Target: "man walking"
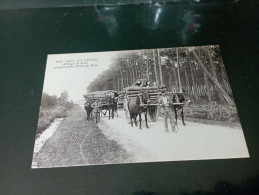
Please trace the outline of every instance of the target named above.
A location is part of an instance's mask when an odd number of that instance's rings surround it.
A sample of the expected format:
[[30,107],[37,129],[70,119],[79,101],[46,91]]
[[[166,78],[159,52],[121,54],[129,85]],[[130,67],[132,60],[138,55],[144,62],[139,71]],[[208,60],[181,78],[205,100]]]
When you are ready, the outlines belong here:
[[85,109],[87,114],[87,121],[91,120],[90,119],[90,116],[93,108],[91,106],[92,102],[91,104],[91,99],[87,99],[84,106]]
[[96,124],[99,120],[100,118],[101,107],[101,103],[99,99],[94,100],[96,101],[90,106],[93,108],[93,111]]
[[169,132],[168,129],[167,119],[169,118],[173,133],[177,133],[175,126],[174,119],[174,113],[171,106],[173,105],[173,103],[170,97],[169,97],[163,90],[162,95],[159,99],[160,110],[161,112],[164,116],[164,122],[165,132],[167,133]]

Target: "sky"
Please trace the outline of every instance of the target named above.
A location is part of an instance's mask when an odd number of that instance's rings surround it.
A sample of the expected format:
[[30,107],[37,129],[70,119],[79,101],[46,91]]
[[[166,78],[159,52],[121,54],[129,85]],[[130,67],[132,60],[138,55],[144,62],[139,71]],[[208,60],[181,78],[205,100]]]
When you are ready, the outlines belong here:
[[112,52],[96,52],[94,53],[85,53],[63,54],[52,54],[48,55],[47,63],[46,67],[43,91],[44,92],[50,95],[56,95],[59,97],[62,91],[66,90],[69,95],[69,99],[76,101],[84,99],[82,95],[86,93],[86,89],[89,84],[101,73],[108,68],[111,63],[111,56]]

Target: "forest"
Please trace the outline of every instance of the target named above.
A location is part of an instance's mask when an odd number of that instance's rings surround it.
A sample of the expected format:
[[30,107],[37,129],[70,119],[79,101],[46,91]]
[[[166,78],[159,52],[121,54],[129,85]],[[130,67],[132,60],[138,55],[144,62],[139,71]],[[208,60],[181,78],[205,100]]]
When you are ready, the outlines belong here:
[[231,90],[221,56],[219,46],[202,46],[200,47],[167,48],[160,49],[124,51],[116,53],[112,56],[113,62],[109,69],[100,74],[87,88],[88,91],[112,90],[123,91],[124,88],[130,86],[139,79],[147,79],[152,84],[158,86],[165,85],[168,91],[178,92],[182,92],[192,100],[192,102],[201,103],[227,104],[233,108],[235,105],[233,99]]

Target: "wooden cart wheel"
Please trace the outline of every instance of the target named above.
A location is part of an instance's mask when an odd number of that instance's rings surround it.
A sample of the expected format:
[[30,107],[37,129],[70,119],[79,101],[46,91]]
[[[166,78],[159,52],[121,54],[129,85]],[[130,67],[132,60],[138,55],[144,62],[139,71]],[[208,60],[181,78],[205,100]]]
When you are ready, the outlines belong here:
[[153,108],[148,108],[148,111],[149,117],[152,122],[156,122],[158,118],[158,107],[151,107]]

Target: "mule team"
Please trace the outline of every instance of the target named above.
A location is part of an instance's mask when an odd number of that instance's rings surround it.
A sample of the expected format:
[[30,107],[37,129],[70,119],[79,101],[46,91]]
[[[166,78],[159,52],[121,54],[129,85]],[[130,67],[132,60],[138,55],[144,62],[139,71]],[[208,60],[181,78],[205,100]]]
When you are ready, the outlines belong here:
[[[181,116],[183,125],[185,125],[183,111],[183,104],[176,104],[174,102],[183,103],[187,100],[190,101],[184,97],[183,93],[176,93],[172,96],[163,91],[159,98],[158,105],[160,109],[160,113],[161,113],[164,119],[164,125],[166,134],[169,132],[168,127],[167,120],[169,119],[171,127],[172,132],[177,133],[176,127],[177,121],[177,111],[180,110],[181,112]],[[96,122],[98,122],[98,117],[100,117],[100,114],[106,115],[107,111],[109,114],[109,119],[114,117],[115,112],[118,117],[117,108],[118,95],[116,92],[114,97],[108,96],[101,99],[95,99],[87,98],[84,108],[85,108],[87,115],[87,122],[92,118]],[[136,118],[139,117],[139,128],[142,129],[142,123],[141,125],[142,120],[141,116],[142,112],[144,114],[146,127],[149,128],[147,122],[148,106],[150,103],[150,98],[148,90],[140,90],[139,94],[136,98],[124,97],[124,110],[129,113],[131,126],[133,126],[133,120],[137,127],[137,122]],[[147,106],[141,106],[145,104]],[[137,81],[137,86],[139,83]]]
[[99,98],[94,99],[94,98],[87,97],[86,100],[84,107],[85,111],[86,109],[87,117],[87,121],[89,121],[92,119],[93,121],[97,123],[99,120],[101,114],[106,115],[107,111],[108,113],[109,120],[110,118],[114,118],[114,114],[117,114],[118,117],[117,108],[117,97],[114,97],[108,96],[101,99]]

